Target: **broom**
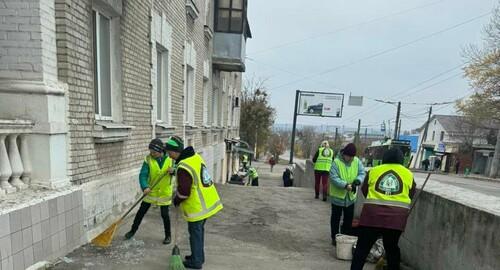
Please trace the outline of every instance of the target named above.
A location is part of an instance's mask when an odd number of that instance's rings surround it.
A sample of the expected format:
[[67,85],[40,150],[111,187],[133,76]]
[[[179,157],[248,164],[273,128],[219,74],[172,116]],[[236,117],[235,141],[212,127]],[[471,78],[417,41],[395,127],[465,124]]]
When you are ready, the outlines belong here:
[[[121,223],[132,210],[147,196],[147,194],[143,194],[118,221],[115,222],[111,225],[103,232],[94,238],[94,239],[90,242],[96,246],[103,247],[109,247],[113,239],[113,237],[118,227]],[[168,172],[161,174],[156,178],[154,183],[150,189],[152,190],[160,181],[162,177],[168,173]]]
[[172,255],[170,257],[168,270],[185,270],[185,268],[180,254],[180,250],[178,246],[177,247],[178,233],[178,222],[179,210],[176,210],[174,228],[175,232],[174,233],[174,247],[172,251]]

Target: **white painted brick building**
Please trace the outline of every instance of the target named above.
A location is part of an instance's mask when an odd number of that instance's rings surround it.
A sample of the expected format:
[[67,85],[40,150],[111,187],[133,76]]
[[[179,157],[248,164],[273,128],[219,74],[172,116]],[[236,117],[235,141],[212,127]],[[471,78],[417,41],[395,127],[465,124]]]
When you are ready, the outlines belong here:
[[231,146],[239,140],[239,105],[246,39],[251,36],[246,16],[247,0],[153,0],[147,1],[125,0],[0,0],[0,269],[23,269],[41,260],[54,259],[87,242],[109,225],[121,211],[133,201],[139,191],[138,173],[150,139],[157,137],[165,139],[172,135],[184,136],[186,142],[203,155],[217,182],[223,183],[238,163]]

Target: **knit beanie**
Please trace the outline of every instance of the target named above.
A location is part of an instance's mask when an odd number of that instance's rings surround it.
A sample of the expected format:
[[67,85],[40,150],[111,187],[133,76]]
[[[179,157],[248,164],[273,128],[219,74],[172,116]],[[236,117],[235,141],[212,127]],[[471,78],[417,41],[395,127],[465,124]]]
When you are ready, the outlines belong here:
[[342,151],[342,154],[353,157],[356,156],[356,146],[352,143],[350,143],[346,145]]
[[163,153],[164,149],[164,147],[163,143],[160,139],[156,138],[150,142],[148,149],[161,153]]
[[183,151],[184,149],[184,147],[183,140],[177,136],[173,136],[166,142],[165,149],[165,150],[170,151],[179,152],[179,153]]

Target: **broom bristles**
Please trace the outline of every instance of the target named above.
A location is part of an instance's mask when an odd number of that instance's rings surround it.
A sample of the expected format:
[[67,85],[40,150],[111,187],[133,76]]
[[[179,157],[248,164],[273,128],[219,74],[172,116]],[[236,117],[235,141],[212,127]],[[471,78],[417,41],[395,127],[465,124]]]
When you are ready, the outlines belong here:
[[170,258],[168,270],[185,270],[185,268],[182,259],[180,255],[172,255]]
[[96,237],[90,242],[95,245],[101,247],[106,247],[110,246],[119,223],[120,222],[115,222],[103,232]]
[[168,270],[185,270],[185,268],[180,254],[180,250],[177,245],[175,245],[172,251],[172,254],[170,258]]

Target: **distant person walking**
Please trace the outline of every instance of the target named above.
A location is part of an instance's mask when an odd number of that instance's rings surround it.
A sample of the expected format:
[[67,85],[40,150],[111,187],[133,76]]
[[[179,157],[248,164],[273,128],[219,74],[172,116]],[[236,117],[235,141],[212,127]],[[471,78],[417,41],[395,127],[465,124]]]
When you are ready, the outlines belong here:
[[429,158],[428,160],[426,157],[426,159],[422,161],[422,165],[424,166],[424,170],[427,171],[428,171],[430,164]]
[[328,191],[328,178],[333,161],[335,157],[333,149],[330,148],[328,141],[323,141],[313,157],[312,160],[314,164],[315,186],[315,199],[319,199],[320,189],[322,190],[322,197],[323,201],[327,201]]
[[459,172],[460,167],[461,163],[459,158],[457,158],[455,162],[455,173],[458,174]]
[[373,168],[369,171],[361,189],[366,198],[360,218],[359,235],[350,270],[362,270],[366,259],[373,245],[380,236],[382,236],[388,265],[388,270],[399,270],[400,258],[400,250],[398,246],[399,239],[406,225],[409,210],[416,186],[412,172],[403,166],[404,160],[403,154],[399,148],[391,148],[385,152],[383,156],[382,165]]
[[434,163],[435,170],[439,171],[441,167],[441,160],[440,158],[436,158],[435,162]]
[[[331,167],[329,179],[330,179],[330,197],[332,205],[331,224],[331,230],[332,244],[336,246],[335,238],[337,233],[350,234],[351,230],[355,203],[357,198],[356,187],[362,184],[365,177],[365,171],[362,162],[356,156],[356,146],[352,143],[350,143],[341,150],[340,154],[334,161]],[[343,222],[341,230],[339,231],[341,217],[343,214]]]
[[276,162],[275,158],[273,157],[275,156],[271,156],[269,160],[270,168],[270,172],[273,172],[273,167],[275,166]]

